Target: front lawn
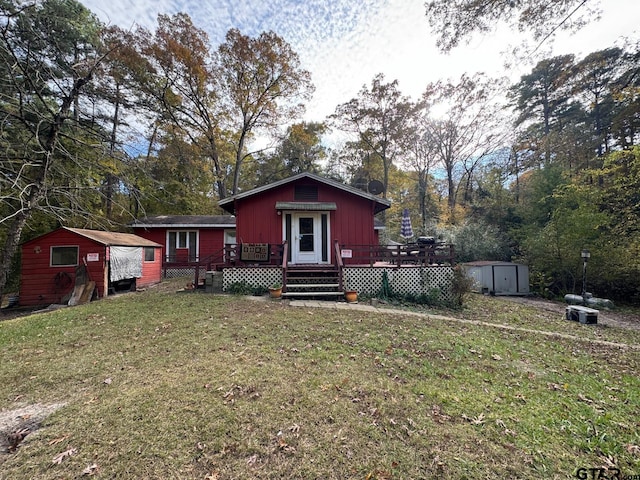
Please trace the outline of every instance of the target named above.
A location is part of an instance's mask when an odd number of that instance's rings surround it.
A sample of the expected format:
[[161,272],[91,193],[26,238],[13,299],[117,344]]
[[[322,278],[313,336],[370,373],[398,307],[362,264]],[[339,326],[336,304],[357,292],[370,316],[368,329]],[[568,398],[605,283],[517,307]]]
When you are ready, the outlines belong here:
[[[163,293],[154,289],[72,308],[0,322],[0,409],[6,412],[30,406],[59,406],[43,422],[18,419],[32,429],[13,453],[0,453],[0,479],[51,479],[90,476],[97,478],[275,479],[576,478],[580,468],[620,469],[621,475],[640,475],[640,349],[615,344],[640,345],[640,332],[578,325],[528,307],[486,298],[455,314],[473,321],[483,309],[482,321],[491,322],[494,308],[496,323],[510,324],[520,329],[498,328],[406,312],[385,313],[338,309],[287,307],[283,303],[197,293]],[[573,336],[542,335],[529,330],[552,331]]]

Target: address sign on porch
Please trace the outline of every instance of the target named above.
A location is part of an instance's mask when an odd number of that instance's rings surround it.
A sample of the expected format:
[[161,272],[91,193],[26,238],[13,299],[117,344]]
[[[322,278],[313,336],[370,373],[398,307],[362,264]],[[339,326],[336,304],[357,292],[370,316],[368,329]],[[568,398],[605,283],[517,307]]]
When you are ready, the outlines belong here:
[[242,243],[241,246],[241,250],[240,257],[241,261],[254,262],[265,262],[269,261],[270,255],[270,245],[267,243]]

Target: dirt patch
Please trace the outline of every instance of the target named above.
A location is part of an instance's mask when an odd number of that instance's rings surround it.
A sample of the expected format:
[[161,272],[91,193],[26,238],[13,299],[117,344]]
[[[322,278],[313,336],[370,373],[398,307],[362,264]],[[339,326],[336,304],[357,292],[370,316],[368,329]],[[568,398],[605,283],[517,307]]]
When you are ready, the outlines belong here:
[[[640,331],[640,317],[637,315],[612,310],[599,309],[598,324],[613,327],[622,328]],[[556,313],[560,316],[564,316],[567,304],[562,302],[556,302],[549,300],[532,297],[521,297],[501,296],[499,298],[504,300],[533,306],[536,308]]]
[[39,429],[46,418],[64,405],[63,403],[45,404],[38,403],[11,410],[4,410],[0,411],[0,465],[2,461],[3,454],[14,452],[25,439]]

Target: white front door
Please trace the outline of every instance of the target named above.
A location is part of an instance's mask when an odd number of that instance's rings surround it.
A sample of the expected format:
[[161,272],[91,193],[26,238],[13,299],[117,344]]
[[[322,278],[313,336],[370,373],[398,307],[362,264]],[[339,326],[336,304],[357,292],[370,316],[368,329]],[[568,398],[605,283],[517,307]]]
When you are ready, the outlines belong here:
[[320,263],[321,259],[321,251],[322,245],[320,233],[321,227],[320,213],[314,212],[293,213],[292,224],[292,263],[297,264],[302,264],[307,263],[311,264]]

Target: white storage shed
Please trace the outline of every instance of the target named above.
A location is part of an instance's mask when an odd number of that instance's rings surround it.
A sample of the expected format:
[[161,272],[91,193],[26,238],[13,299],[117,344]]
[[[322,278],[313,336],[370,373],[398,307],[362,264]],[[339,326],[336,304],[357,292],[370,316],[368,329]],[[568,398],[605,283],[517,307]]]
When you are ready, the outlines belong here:
[[489,261],[478,261],[462,264],[468,276],[472,278],[474,284],[471,290],[481,293],[487,293],[493,295],[528,295],[530,292],[528,266],[509,262]]

